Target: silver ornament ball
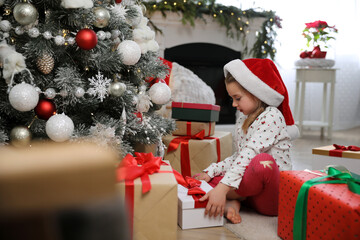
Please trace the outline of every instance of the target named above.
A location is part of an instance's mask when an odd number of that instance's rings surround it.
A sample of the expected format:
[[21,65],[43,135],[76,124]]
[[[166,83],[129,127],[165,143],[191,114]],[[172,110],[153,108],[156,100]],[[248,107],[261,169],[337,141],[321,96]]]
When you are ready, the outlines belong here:
[[10,22],[7,20],[2,20],[0,23],[0,28],[3,32],[7,32],[11,30],[11,26],[12,27]]
[[10,139],[11,145],[15,146],[16,147],[26,147],[30,145],[32,136],[31,133],[27,127],[23,126],[17,126],[13,128],[10,133]]
[[15,28],[15,32],[18,36],[19,35],[25,34],[23,33],[25,32],[22,26],[18,26]]
[[32,38],[37,38],[40,34],[39,30],[38,29],[34,27],[34,28],[29,29],[28,32],[29,36]]
[[114,96],[119,97],[126,91],[126,85],[124,83],[118,82],[114,82],[110,84],[109,89],[110,94]]
[[45,95],[48,99],[52,99],[56,96],[56,92],[55,89],[51,88],[47,88],[49,89],[46,89],[44,95],[45,93]]
[[78,98],[80,98],[84,96],[85,92],[85,90],[83,88],[79,87],[78,86],[75,90],[75,96]]
[[52,37],[52,35],[50,31],[46,31],[42,34],[45,39],[50,40]]
[[108,10],[102,7],[98,7],[94,8],[94,13],[95,17],[94,26],[98,27],[99,28],[103,28],[107,26],[108,26],[110,18],[110,14]]
[[15,19],[19,24],[24,25],[28,25],[33,23],[37,20],[38,16],[38,12],[37,10],[32,4],[28,3],[19,3],[17,4],[16,4],[13,11],[13,15]]

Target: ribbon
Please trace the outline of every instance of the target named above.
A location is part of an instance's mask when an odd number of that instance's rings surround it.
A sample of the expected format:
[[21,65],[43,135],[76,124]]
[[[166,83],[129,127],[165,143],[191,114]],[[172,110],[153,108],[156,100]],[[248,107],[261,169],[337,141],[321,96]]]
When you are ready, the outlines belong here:
[[[188,136],[191,136],[191,126],[192,122],[187,121],[186,124],[186,131]],[[211,122],[209,122],[209,127],[208,136],[212,135],[211,134]]]
[[342,157],[342,152],[345,151],[360,151],[360,147],[354,146],[355,145],[345,146],[334,144],[332,145],[336,148],[334,150],[330,150],[329,152],[329,156],[338,157]]
[[129,180],[133,180],[140,177],[142,182],[142,193],[146,193],[151,190],[151,185],[149,175],[150,175],[159,171],[162,161],[162,157],[154,157],[152,153],[141,153],[135,152],[136,157],[134,157],[130,154],[127,154],[121,162],[116,170],[117,172],[117,181]]
[[191,176],[190,160],[189,147],[189,140],[195,140],[212,139],[216,139],[217,149],[217,158],[218,156],[217,162],[221,162],[221,156],[220,139],[215,137],[205,137],[205,130],[201,130],[201,131],[194,135],[186,136],[179,136],[173,139],[172,140],[169,145],[167,151],[168,153],[172,151],[175,151],[181,144],[181,151],[180,155],[181,161],[181,172],[184,177],[189,176]]
[[[347,184],[349,190],[357,194],[360,194],[360,180],[353,178],[352,174],[344,167],[333,167],[329,167],[327,171],[328,175],[312,179],[304,182],[300,189],[296,203],[294,216],[293,231],[293,240],[306,240],[306,233],[307,211],[308,192],[311,187],[318,184],[334,184],[343,183]],[[331,180],[322,180],[327,178],[332,178]]]

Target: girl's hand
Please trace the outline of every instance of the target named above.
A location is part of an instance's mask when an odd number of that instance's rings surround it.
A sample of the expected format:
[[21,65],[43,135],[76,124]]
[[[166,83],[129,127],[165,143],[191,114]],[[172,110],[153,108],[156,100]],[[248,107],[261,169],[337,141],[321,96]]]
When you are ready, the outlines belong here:
[[208,182],[212,179],[211,178],[207,173],[204,172],[194,175],[194,178],[198,180],[206,180],[204,181]]
[[205,211],[205,215],[209,214],[210,218],[212,216],[217,217],[218,215],[223,216],[224,214],[226,202],[226,198],[227,192],[231,190],[231,187],[221,183],[219,183],[215,188],[210,191],[205,195],[201,198],[198,200],[203,201],[208,200],[207,207],[206,205]]

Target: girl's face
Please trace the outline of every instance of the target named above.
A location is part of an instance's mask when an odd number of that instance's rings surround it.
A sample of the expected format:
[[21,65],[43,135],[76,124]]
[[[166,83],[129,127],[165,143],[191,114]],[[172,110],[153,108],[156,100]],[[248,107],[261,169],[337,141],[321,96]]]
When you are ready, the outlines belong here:
[[259,100],[250,93],[246,91],[242,88],[238,82],[229,82],[231,83],[226,83],[226,88],[229,95],[232,98],[233,102],[232,106],[237,108],[237,110],[241,111],[244,115],[248,115],[252,113],[258,108],[259,104]]

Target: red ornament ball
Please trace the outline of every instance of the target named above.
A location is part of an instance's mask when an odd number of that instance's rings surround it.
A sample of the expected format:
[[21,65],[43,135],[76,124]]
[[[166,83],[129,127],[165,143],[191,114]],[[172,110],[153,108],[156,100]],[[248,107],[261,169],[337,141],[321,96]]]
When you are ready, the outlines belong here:
[[121,0],[115,0],[116,3],[119,4],[123,1]]
[[79,47],[85,50],[89,50],[93,49],[96,45],[98,41],[96,33],[93,30],[89,29],[83,29],[79,31],[76,36],[76,42]]
[[35,113],[39,119],[47,120],[53,115],[56,113],[56,107],[54,103],[51,100],[47,99],[40,99],[37,105],[34,109]]

